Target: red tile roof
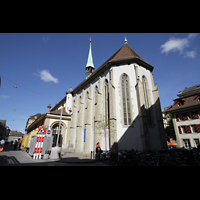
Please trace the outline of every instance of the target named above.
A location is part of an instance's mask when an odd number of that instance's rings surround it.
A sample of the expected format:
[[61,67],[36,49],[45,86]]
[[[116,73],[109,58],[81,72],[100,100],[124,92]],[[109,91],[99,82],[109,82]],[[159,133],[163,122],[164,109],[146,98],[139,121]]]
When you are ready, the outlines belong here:
[[124,44],[123,47],[120,48],[116,54],[115,54],[113,58],[108,61],[110,61],[127,59],[134,58],[139,58],[143,60],[144,61],[128,44]]
[[16,136],[23,136],[24,134],[20,132],[16,131],[10,131],[9,135]]
[[174,100],[174,104],[173,104],[172,108],[171,108],[168,110],[166,111],[170,113],[172,110],[172,112],[182,110],[182,109],[191,107],[198,106],[198,107],[200,106],[200,102],[198,96],[199,98],[199,93],[198,93],[191,95],[186,97],[186,96],[179,98]]

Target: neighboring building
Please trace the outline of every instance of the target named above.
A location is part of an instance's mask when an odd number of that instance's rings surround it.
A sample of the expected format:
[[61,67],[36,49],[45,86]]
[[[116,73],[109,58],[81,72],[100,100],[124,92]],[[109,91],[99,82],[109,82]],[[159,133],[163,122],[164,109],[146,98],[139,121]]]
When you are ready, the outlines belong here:
[[[92,57],[91,40],[87,64],[86,67],[86,79],[79,84],[74,90],[70,90],[67,92],[66,103],[66,111],[71,117],[70,129],[67,135],[67,141],[68,149],[87,154],[95,150],[95,146],[97,142],[100,142],[101,148],[105,150],[106,146],[110,149],[131,149],[133,148],[138,150],[155,149],[167,149],[167,143],[164,131],[162,115],[157,84],[155,87],[152,72],[154,67],[149,64],[145,61],[127,44],[127,40],[125,38],[125,44],[103,64],[99,68],[94,71],[94,66]],[[95,128],[97,122],[101,120],[101,116],[105,116],[106,120],[110,120],[112,125],[107,130],[107,146],[105,143],[105,136],[99,137]],[[111,133],[113,133],[114,137],[111,137]]]
[[[37,114],[32,116],[31,115],[27,121],[26,125],[25,130],[39,117],[42,115],[39,113]],[[26,130],[25,133],[27,133]]]
[[68,123],[71,121],[71,118],[69,114],[65,112],[65,104],[66,100],[65,99],[66,97],[63,98],[63,99],[50,110],[51,106],[47,106],[48,110],[47,113],[43,114],[38,114],[31,116],[30,117],[27,121],[25,131],[28,135],[31,131],[36,130],[38,130],[39,126],[43,126],[47,125],[49,128],[47,129],[51,130],[51,133],[53,137],[53,142],[52,146],[54,147],[56,144],[57,139],[57,135],[59,131],[59,125],[61,112],[61,108],[62,108],[62,112],[61,127],[59,139],[59,145],[63,147],[64,148],[66,148],[67,140]]
[[170,115],[166,114],[166,111],[172,107],[173,106],[168,106],[170,107],[165,107],[163,112],[162,113],[163,120],[164,128],[168,127],[169,126],[168,122],[169,120],[169,116]]
[[19,138],[22,142],[22,138],[24,134],[15,130],[14,131],[10,131],[8,139],[7,143],[8,142],[14,141],[13,142],[16,140],[17,142]]
[[180,98],[175,99],[172,108],[171,108],[165,112],[167,113],[171,113],[173,116],[173,120],[174,128],[177,140],[177,147],[184,147],[188,149],[195,147],[199,144],[200,138],[200,120],[199,116],[200,112],[200,84],[185,89],[177,95]]
[[10,130],[8,126],[6,126],[6,120],[0,120],[0,139],[3,138],[4,138],[6,142],[7,142]]

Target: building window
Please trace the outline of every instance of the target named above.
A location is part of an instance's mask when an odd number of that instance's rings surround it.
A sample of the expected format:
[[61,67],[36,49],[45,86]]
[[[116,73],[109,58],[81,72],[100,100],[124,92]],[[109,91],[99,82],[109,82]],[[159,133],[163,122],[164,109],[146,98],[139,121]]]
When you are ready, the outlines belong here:
[[187,113],[183,113],[182,117],[184,121],[188,120],[188,116]]
[[176,121],[179,122],[180,120],[179,116],[180,115],[176,114]]
[[191,133],[191,129],[189,125],[185,125],[187,126],[182,126],[183,133],[188,133],[186,134]]
[[121,80],[122,91],[123,107],[123,113],[124,121],[124,125],[131,125],[131,117],[130,102],[129,86],[129,80],[127,75],[125,74],[123,74]]
[[196,145],[197,148],[199,144],[199,139],[194,139],[194,141]]
[[193,133],[200,133],[200,124],[195,124],[197,125],[191,125]]
[[182,106],[184,104],[184,100],[180,99],[178,101],[177,99],[174,103],[175,106],[177,103],[177,106]]
[[190,144],[190,140],[188,139],[183,139],[184,147],[188,149],[190,149],[191,145]]
[[142,77],[142,82],[144,95],[145,107],[147,115],[147,117],[148,125],[152,125],[153,123],[151,114],[151,110],[150,112],[151,108],[150,99],[148,89],[149,91],[147,80],[145,76]]
[[200,133],[200,124],[196,124],[196,132],[199,133]]
[[199,119],[199,116],[197,111],[192,111],[192,119]]

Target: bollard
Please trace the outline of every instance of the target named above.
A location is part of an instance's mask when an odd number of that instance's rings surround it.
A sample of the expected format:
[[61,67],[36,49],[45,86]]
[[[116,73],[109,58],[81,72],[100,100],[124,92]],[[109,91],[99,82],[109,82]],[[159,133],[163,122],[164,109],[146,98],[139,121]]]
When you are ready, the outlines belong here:
[[94,151],[91,151],[91,159],[94,159]]

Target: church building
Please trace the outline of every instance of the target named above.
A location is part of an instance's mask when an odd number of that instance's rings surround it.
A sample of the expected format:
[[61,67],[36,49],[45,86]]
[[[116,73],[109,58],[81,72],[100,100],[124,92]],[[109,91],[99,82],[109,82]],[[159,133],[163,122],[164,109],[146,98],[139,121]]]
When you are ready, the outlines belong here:
[[[95,150],[96,143],[99,142],[102,150],[118,149],[133,149],[142,151],[144,150],[167,149],[166,137],[164,131],[162,115],[159,98],[158,87],[154,85],[153,75],[152,72],[154,68],[140,57],[128,44],[125,37],[124,45],[105,62],[95,70],[92,54],[91,39],[87,63],[85,68],[86,70],[86,79],[79,84],[75,89],[71,89],[67,92],[65,110],[71,117],[71,122],[69,122],[67,136],[67,144],[68,148],[76,152],[87,154]],[[108,124],[107,129],[103,128],[105,123]],[[101,126],[102,130],[98,131]]]

